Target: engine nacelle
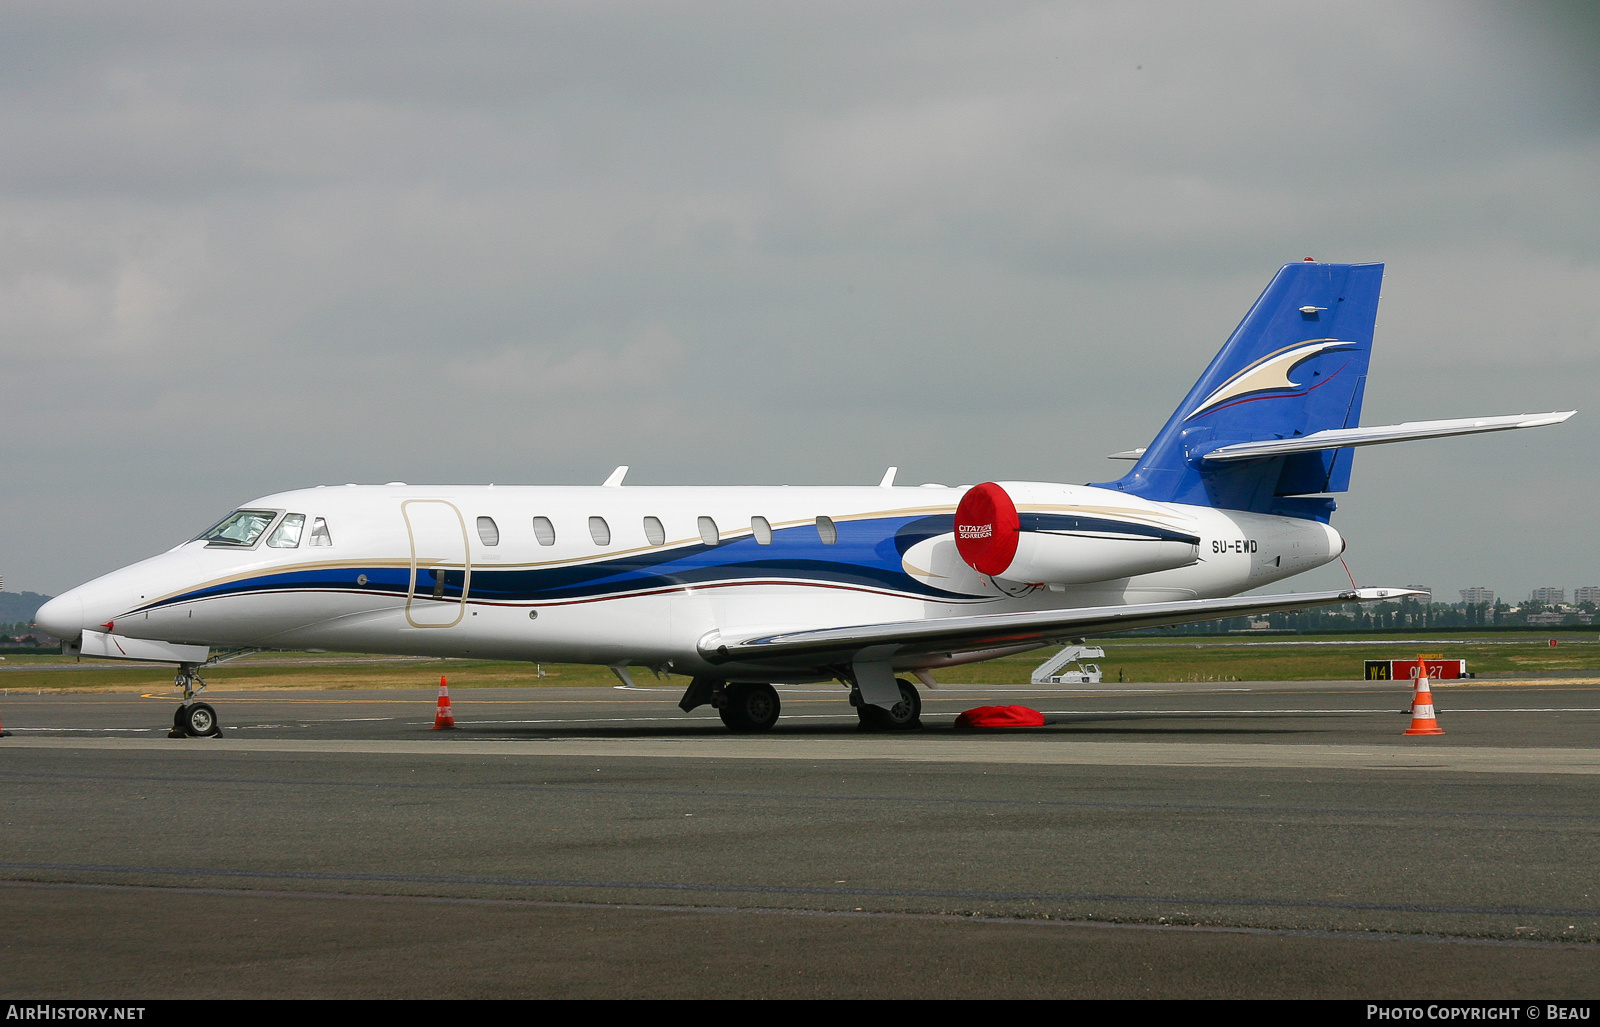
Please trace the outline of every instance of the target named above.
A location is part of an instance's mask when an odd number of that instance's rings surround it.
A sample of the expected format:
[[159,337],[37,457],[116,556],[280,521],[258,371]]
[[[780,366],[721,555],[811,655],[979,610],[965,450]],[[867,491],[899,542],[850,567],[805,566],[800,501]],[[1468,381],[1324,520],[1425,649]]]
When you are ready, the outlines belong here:
[[1188,566],[1198,561],[1200,539],[1195,535],[1163,525],[1135,510],[1077,509],[1062,504],[1049,486],[990,482],[972,487],[958,504],[955,520],[956,546],[963,560],[980,573],[1023,583],[1084,584]]

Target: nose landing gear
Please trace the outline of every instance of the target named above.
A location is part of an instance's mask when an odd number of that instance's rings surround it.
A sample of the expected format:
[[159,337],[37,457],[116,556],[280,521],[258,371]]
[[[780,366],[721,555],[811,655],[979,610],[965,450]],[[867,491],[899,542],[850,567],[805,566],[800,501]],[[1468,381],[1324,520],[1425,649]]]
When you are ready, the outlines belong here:
[[197,694],[207,687],[195,664],[180,664],[174,683],[182,692],[183,702],[175,711],[169,738],[196,737],[214,737],[222,734],[215,710],[207,703],[196,701]]

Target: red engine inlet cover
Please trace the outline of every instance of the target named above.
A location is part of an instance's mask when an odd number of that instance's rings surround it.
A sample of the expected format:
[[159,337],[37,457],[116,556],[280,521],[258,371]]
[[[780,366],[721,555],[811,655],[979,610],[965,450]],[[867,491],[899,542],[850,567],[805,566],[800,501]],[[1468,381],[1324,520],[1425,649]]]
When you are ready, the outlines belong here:
[[958,551],[965,562],[981,573],[992,576],[1001,574],[1008,568],[1015,557],[1018,546],[1019,518],[1013,502],[1002,487],[994,483],[983,483],[975,486],[966,492],[958,505],[955,517],[955,535]]

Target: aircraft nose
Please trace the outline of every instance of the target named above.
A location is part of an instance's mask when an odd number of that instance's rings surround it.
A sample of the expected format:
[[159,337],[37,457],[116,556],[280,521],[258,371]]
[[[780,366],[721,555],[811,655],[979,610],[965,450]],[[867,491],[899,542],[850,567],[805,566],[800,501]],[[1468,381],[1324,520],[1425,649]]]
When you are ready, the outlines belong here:
[[77,640],[82,634],[84,617],[82,598],[76,589],[47,601],[37,612],[33,623],[52,636],[68,641]]

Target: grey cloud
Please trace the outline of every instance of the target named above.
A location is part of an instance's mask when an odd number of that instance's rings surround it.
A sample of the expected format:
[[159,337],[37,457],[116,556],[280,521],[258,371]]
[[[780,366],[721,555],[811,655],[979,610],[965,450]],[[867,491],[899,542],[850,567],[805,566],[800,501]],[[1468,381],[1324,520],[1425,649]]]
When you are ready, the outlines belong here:
[[[626,461],[636,482],[872,481],[891,462],[910,480],[1105,479],[1119,470],[1101,455],[1145,443],[1280,262],[1305,256],[1389,262],[1367,421],[1588,404],[1596,371],[1600,140],[1584,62],[1542,20],[1490,5],[848,4],[419,3],[10,5],[0,17],[0,417],[12,446],[0,560],[18,586],[50,592],[173,542],[229,505],[284,487],[341,480],[594,481]],[[1555,550],[1485,550],[1482,527],[1577,517],[1596,500],[1579,421],[1526,440],[1448,443],[1362,456],[1338,522],[1360,575],[1451,584],[1464,570],[1508,592],[1577,570]],[[1401,501],[1422,474],[1456,501],[1422,516]],[[1555,30],[1575,37],[1588,25],[1574,7]]]

